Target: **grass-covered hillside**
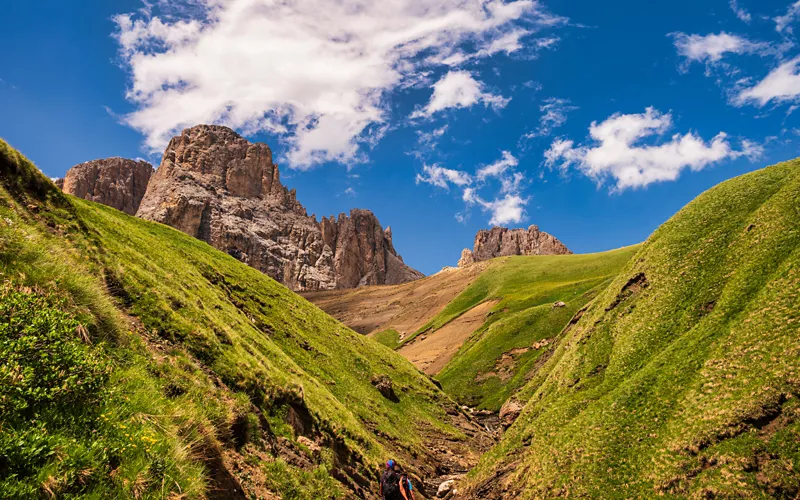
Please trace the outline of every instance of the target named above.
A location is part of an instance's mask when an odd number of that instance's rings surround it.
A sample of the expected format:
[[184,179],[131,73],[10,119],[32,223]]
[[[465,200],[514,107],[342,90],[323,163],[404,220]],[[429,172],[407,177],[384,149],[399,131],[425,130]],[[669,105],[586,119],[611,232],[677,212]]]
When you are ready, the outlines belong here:
[[497,410],[522,385],[542,362],[542,358],[559,339],[558,334],[577,311],[604,289],[630,258],[638,247],[630,247],[603,253],[559,256],[520,256],[495,259],[466,289],[420,330],[428,335],[485,301],[496,301],[484,322],[436,376],[446,391],[461,401],[482,408]]
[[622,272],[566,330],[550,358],[518,395],[527,403],[521,416],[492,451],[485,456],[468,481],[468,498],[548,498],[566,496],[585,498],[796,498],[800,493],[800,161],[794,160],[736,178],[707,191],[675,215],[647,240]]
[[560,338],[559,333],[575,314],[609,284],[637,250],[636,246],[601,253],[580,255],[503,257],[461,268],[448,270],[407,284],[310,293],[307,297],[340,320],[402,354],[440,381],[446,392],[463,404],[496,411],[524,384],[541,365]]
[[[462,441],[467,425],[455,426],[456,405],[400,355],[349,329],[271,279],[211,247],[166,226],[137,219],[107,207],[66,196],[16,151],[0,140],[0,360],[0,498],[27,498],[37,496],[103,498],[196,498],[201,497],[311,499],[360,496],[375,499],[375,472],[388,455],[400,459],[418,475],[431,475],[438,461],[428,439]],[[383,395],[372,383],[385,374],[394,387]]]

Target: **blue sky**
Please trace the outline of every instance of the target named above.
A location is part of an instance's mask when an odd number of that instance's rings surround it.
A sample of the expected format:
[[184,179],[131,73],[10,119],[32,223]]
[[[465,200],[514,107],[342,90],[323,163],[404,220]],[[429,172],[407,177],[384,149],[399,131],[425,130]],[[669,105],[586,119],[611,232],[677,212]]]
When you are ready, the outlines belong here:
[[800,100],[800,44],[800,2],[737,0],[648,2],[612,1],[386,0],[382,2],[301,0],[281,4],[266,0],[117,1],[25,2],[2,0],[6,21],[0,42],[5,49],[0,71],[0,135],[33,160],[49,176],[58,177],[74,164],[106,156],[143,157],[158,165],[165,141],[180,128],[202,122],[221,122],[271,146],[287,185],[297,188],[299,200],[318,217],[366,207],[394,230],[395,246],[409,264],[428,274],[456,262],[462,248],[471,247],[475,231],[495,223],[519,228],[535,223],[577,252],[595,252],[639,242],[696,195],[723,180],[798,155],[799,127],[794,107]]

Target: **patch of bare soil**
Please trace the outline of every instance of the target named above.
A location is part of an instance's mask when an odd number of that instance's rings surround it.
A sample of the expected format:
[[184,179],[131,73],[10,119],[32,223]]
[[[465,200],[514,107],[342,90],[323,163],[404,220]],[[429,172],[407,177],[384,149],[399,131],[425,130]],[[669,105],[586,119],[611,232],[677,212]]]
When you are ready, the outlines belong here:
[[450,269],[422,279],[399,285],[373,286],[359,288],[354,290],[340,290],[299,293],[304,297],[352,329],[363,334],[378,332],[388,329],[394,329],[402,335],[407,335],[415,332],[437,314],[458,295],[486,268],[487,264],[482,262],[463,268]]
[[615,308],[622,302],[632,296],[637,294],[641,291],[649,286],[649,282],[646,276],[643,272],[641,272],[629,279],[615,299],[605,310],[607,313]]
[[475,331],[483,325],[491,309],[496,305],[498,301],[486,301],[474,307],[433,332],[418,336],[408,344],[404,345],[398,352],[427,374],[434,375],[440,371],[452,358],[458,350]]

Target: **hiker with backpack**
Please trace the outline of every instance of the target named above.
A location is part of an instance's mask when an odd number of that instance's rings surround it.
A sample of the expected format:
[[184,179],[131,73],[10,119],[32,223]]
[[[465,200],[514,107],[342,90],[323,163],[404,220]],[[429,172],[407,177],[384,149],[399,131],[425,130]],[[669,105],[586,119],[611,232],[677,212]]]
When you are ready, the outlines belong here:
[[413,489],[412,485],[406,473],[399,464],[395,464],[394,469],[396,473],[400,476],[400,490],[404,500],[415,500]]
[[414,500],[413,488],[401,466],[393,460],[389,460],[386,464],[386,469],[381,476],[380,485],[380,495],[383,500]]

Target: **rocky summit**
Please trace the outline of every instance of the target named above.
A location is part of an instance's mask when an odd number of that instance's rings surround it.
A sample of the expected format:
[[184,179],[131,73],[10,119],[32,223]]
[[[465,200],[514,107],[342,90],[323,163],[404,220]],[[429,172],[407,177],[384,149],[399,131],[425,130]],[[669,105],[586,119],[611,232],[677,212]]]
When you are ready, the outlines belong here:
[[204,241],[278,280],[294,290],[320,290],[407,282],[424,276],[405,264],[394,248],[390,228],[384,230],[373,213],[367,210],[354,209],[347,215],[324,217],[319,222],[297,201],[295,189],[289,190],[281,184],[278,166],[273,162],[271,149],[265,144],[249,142],[228,127],[200,125],[185,130],[170,141],[160,166],[154,175],[137,213],[142,218],[167,224]]
[[536,225],[532,225],[527,229],[510,229],[502,227],[494,227],[490,230],[480,230],[475,237],[473,250],[464,249],[458,263],[459,268],[473,263],[483,261],[502,256],[523,255],[564,255],[572,253],[563,243],[553,236],[545,232],[540,231]]
[[153,166],[147,162],[115,157],[114,158],[100,159],[82,163],[70,168],[63,179],[57,179],[56,183],[65,192],[75,196],[107,205],[132,215],[135,214],[145,193],[150,179],[153,174]]

